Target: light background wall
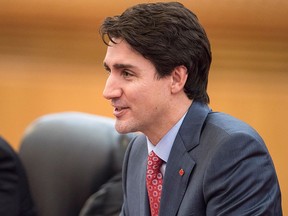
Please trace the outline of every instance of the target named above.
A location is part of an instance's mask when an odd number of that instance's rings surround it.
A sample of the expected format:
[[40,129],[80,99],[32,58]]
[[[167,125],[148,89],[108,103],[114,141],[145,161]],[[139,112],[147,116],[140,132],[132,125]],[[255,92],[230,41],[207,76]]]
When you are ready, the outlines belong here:
[[[105,54],[105,47],[98,36],[98,27],[104,17],[121,13],[126,7],[136,3],[149,1],[130,0],[120,1],[112,0],[108,1],[78,0],[25,0],[1,0],[0,7],[0,134],[8,140],[17,151],[23,133],[26,127],[38,117],[50,113],[69,111],[77,111],[98,114],[112,117],[110,104],[102,98],[102,90],[105,84],[106,74],[102,68],[102,61]],[[264,138],[275,164],[282,190],[284,215],[288,213],[288,177],[287,162],[288,146],[287,142],[288,102],[288,2],[284,0],[257,0],[253,1],[243,0],[220,0],[216,1],[208,0],[185,0],[180,1],[196,13],[207,32],[212,45],[213,59],[208,89],[211,100],[211,106],[214,110],[223,111],[244,120],[254,127]]]

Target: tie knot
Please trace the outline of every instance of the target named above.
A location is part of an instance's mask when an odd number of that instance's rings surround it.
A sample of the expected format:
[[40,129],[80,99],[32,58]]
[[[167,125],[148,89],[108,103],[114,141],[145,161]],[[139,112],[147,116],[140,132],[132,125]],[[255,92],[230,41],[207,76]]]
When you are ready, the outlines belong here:
[[163,160],[157,155],[156,155],[154,151],[151,151],[148,156],[148,167],[149,165],[150,169],[155,170],[159,170],[163,162]]

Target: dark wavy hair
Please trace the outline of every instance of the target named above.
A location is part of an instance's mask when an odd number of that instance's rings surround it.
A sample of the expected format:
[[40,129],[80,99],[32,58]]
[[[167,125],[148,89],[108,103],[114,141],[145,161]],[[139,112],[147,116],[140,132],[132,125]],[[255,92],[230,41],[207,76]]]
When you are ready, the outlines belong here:
[[196,15],[180,3],[176,2],[156,3],[139,4],[128,9],[120,15],[106,18],[100,28],[100,33],[103,41],[107,46],[110,41],[114,43],[113,38],[122,38],[133,48],[154,64],[158,74],[158,78],[161,78],[171,74],[171,73],[176,66],[184,65],[187,69],[188,73],[188,78],[184,86],[184,90],[188,98],[204,103],[209,103],[209,97],[207,93],[208,76],[212,58],[210,48],[210,44],[204,29],[199,22]]

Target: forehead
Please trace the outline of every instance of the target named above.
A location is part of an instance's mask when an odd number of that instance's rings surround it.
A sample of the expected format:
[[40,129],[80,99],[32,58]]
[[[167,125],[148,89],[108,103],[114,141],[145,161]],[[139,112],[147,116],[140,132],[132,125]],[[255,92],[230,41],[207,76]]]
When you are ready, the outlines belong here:
[[109,45],[107,48],[106,55],[104,61],[105,62],[118,59],[129,59],[128,57],[132,58],[136,58],[136,57],[140,58],[143,57],[143,56],[131,47],[125,40],[121,39],[114,39],[114,40],[116,43],[111,42],[110,40]]
[[141,54],[131,47],[125,40],[121,39],[114,39],[115,43],[109,42],[109,46],[107,48],[106,57],[105,55],[104,61],[104,65],[110,67],[110,68],[115,66],[116,65],[130,65],[135,67],[136,68],[146,67],[147,69],[152,67],[155,68],[151,61],[147,59]]

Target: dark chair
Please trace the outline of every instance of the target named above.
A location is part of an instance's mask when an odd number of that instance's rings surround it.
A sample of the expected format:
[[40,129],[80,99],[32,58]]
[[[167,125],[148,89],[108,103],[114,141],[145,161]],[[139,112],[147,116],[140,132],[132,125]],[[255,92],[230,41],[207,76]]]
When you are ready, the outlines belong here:
[[78,215],[86,200],[94,193],[114,175],[121,172],[122,162],[126,147],[133,135],[121,135],[116,132],[114,128],[114,120],[109,118],[95,115],[75,112],[65,112],[63,113],[49,114],[39,118],[28,127],[21,142],[19,154],[27,173],[28,179],[30,183],[32,195],[37,209],[40,216],[74,216]]

